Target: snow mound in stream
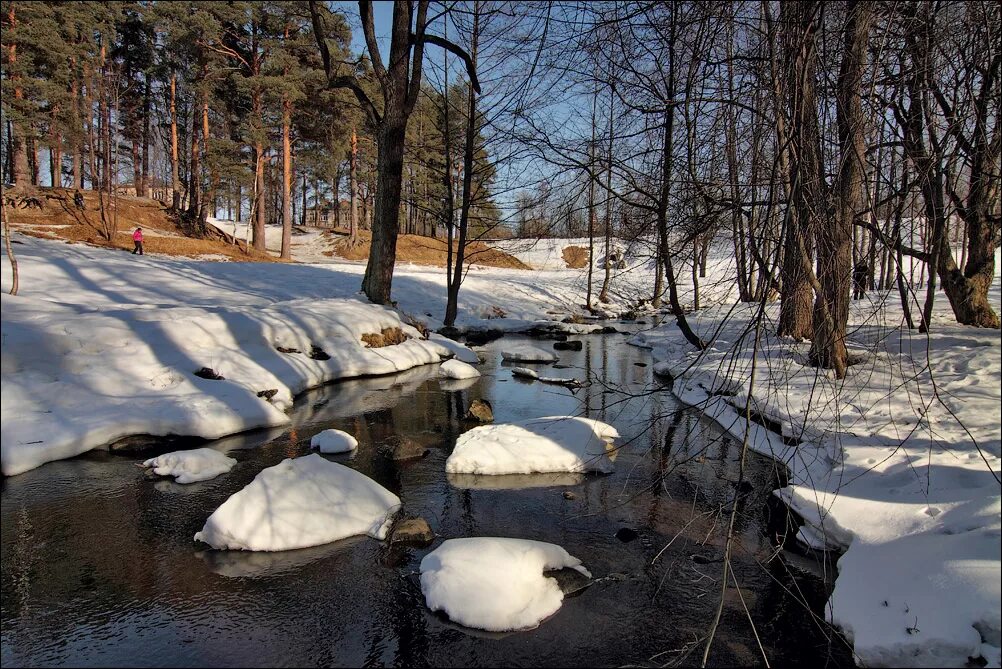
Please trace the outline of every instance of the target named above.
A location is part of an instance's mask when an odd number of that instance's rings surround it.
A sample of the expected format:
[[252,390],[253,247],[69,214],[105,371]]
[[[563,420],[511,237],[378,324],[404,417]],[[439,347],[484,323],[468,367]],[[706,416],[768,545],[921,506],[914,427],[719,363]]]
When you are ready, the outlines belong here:
[[482,537],[447,540],[433,552],[424,557],[420,565],[422,590],[428,607],[435,611],[443,611],[455,622],[469,627],[498,632],[532,629],[560,608],[564,595],[555,579],[544,576],[543,571],[572,568],[589,577],[590,573],[579,561],[558,545],[530,540]]
[[338,429],[327,429],[313,436],[310,443],[311,448],[319,449],[320,453],[331,454],[350,452],[356,449],[358,445],[357,440],[351,435]]
[[441,364],[441,372],[446,378],[453,379],[462,379],[477,378],[481,375],[479,371],[471,365],[456,359],[450,359]]
[[609,451],[609,444],[620,435],[613,426],[596,420],[569,416],[557,416],[532,419],[513,423],[478,426],[460,436],[452,453],[446,461],[446,472],[456,474],[481,474],[496,475],[553,472],[570,472],[581,473],[591,471],[606,473],[613,471],[614,467]]
[[221,474],[228,473],[236,463],[235,459],[231,458],[216,450],[209,448],[199,448],[199,449],[171,452],[147,460],[142,463],[143,467],[153,469],[154,473],[160,476],[174,476],[177,483],[185,484],[213,479]]
[[282,551],[319,545],[360,534],[366,534],[380,540],[385,538],[393,515],[400,506],[399,498],[361,473],[312,453],[307,456],[283,461],[260,472],[252,482],[229,498],[209,517],[201,531],[195,534],[194,539],[208,544],[214,548],[262,551]]

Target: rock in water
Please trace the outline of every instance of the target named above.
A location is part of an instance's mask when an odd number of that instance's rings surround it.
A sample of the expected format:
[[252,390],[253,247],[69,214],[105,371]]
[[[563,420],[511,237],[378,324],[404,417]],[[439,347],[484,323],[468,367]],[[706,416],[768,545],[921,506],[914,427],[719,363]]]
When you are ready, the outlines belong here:
[[471,403],[465,418],[471,420],[475,420],[481,423],[490,423],[494,420],[491,402],[487,400],[479,399],[475,399]]
[[400,436],[395,436],[390,438],[387,442],[390,448],[391,458],[395,461],[400,461],[421,458],[428,454],[429,450],[425,447],[412,439]]
[[417,518],[408,518],[400,520],[395,524],[391,533],[391,544],[403,543],[404,544],[411,544],[419,546],[426,546],[434,540],[434,534],[425,519],[419,517]]
[[581,351],[583,348],[583,343],[579,340],[571,340],[569,341],[560,341],[554,342],[553,347],[556,351],[557,350]]

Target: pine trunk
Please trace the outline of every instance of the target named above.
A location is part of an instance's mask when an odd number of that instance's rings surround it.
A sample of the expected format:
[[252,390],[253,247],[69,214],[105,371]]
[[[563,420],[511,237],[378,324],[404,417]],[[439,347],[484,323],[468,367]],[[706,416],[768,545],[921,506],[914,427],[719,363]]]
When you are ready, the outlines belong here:
[[177,108],[176,81],[176,74],[172,73],[170,81],[170,105],[171,163],[172,209],[176,212],[180,212],[181,202],[181,183],[179,173],[179,158]]
[[293,222],[291,207],[292,203],[291,190],[291,183],[292,173],[290,132],[292,108],[290,100],[286,96],[282,102],[282,134],[283,156],[282,199],[282,236],[280,256],[283,259],[291,260],[291,231]]

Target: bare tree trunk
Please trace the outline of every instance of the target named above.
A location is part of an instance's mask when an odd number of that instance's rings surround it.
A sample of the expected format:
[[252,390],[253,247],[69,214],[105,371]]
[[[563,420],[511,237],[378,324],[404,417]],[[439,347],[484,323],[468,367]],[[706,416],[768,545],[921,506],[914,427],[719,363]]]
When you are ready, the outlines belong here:
[[[477,120],[476,93],[471,82],[468,91],[468,99],[467,122],[464,152],[464,166],[462,201],[456,253],[453,266],[453,277],[448,288],[447,304],[444,325],[453,327],[457,315],[458,307],[458,296],[463,277],[462,272],[464,264],[470,213],[473,202],[473,179]],[[472,38],[470,56],[475,69],[477,65],[480,11],[480,1],[474,1]]]
[[[16,295],[19,287],[19,272],[16,258],[13,251],[11,240],[11,232],[6,211],[6,195],[3,190],[2,180],[0,180],[0,218],[2,221],[6,253],[10,263],[12,271],[12,283],[9,295]],[[10,13],[13,14],[13,9]]]
[[[813,95],[805,101],[805,92],[813,93],[813,80],[816,57],[814,41],[816,3],[803,3],[786,1],[781,4],[781,21],[788,44],[786,49],[792,128],[787,132],[785,114],[782,101],[784,90],[776,62],[775,31],[771,24],[768,2],[763,2],[764,13],[770,24],[773,80],[777,136],[780,152],[780,161],[786,163],[785,173],[789,186],[783,250],[781,305],[778,334],[803,339],[810,338],[812,334],[812,309],[813,295],[810,280],[811,268],[812,208],[821,202],[815,197],[811,203],[805,193],[801,165],[807,158],[802,155],[804,147],[796,145],[792,140],[798,136],[798,126],[805,108],[813,104]],[[810,76],[811,91],[803,91],[803,85]]]
[[280,256],[282,259],[291,260],[291,232],[293,221],[291,207],[292,203],[291,192],[291,186],[292,170],[290,132],[292,108],[291,102],[286,95],[282,102],[282,133],[283,155],[282,198],[282,236]]
[[589,146],[589,181],[587,209],[589,246],[586,301],[586,307],[589,312],[593,312],[592,300],[593,282],[595,222],[596,217],[595,210],[595,159],[596,127],[597,85],[593,95],[593,101],[591,121],[591,140]]
[[[150,193],[150,173],[149,169],[150,137],[151,95],[151,84],[149,74],[144,75],[145,82],[143,106],[142,156],[141,161],[140,180],[141,184],[137,186],[137,195],[144,197],[148,197]],[[138,190],[141,186],[141,192]]]
[[612,227],[612,208],[613,198],[612,183],[613,127],[613,117],[615,94],[615,78],[610,60],[610,94],[608,128],[607,165],[605,220],[605,262],[603,283],[598,298],[601,303],[609,303],[608,294],[612,264],[610,260]]
[[179,157],[176,88],[176,73],[172,72],[170,80],[170,107],[171,155],[172,210],[179,213],[181,205],[181,183],[179,175]]
[[[358,241],[358,209],[356,200],[358,191],[357,170],[357,162],[358,150],[357,135],[354,127],[352,131],[350,150],[349,177],[349,205],[350,209],[349,216],[349,243],[353,246],[357,245]],[[340,207],[338,202],[338,211],[340,211]]]
[[[849,363],[845,343],[852,269],[852,231],[855,218],[865,208],[865,134],[861,95],[862,78],[866,65],[866,54],[873,9],[867,0],[850,0],[847,7],[848,16],[844,38],[844,48],[836,92],[837,121],[841,159],[834,201],[833,215],[825,224],[816,227],[818,248],[818,279],[821,288],[816,297],[814,313],[814,334],[810,356],[811,361],[818,366],[834,370],[837,378],[844,378]],[[810,165],[810,179],[821,181],[821,175],[813,172],[820,166],[820,162]],[[813,144],[816,138],[807,135],[804,142]],[[819,209],[828,205],[822,200],[815,205]],[[809,132],[813,126],[808,122],[803,129]]]

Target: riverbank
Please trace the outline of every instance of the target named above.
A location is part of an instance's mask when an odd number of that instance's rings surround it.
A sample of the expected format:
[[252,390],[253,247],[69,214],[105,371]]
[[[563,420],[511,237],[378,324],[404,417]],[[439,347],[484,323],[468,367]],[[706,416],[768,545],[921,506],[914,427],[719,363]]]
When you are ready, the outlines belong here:
[[[686,343],[674,322],[635,336],[631,343],[651,348],[658,363],[655,371],[674,377],[673,392],[683,401],[710,416],[738,440],[748,434],[748,447],[784,462],[791,472],[790,485],[775,493],[805,520],[796,540],[813,549],[842,551],[835,588],[827,607],[828,619],[845,632],[862,664],[892,666],[964,666],[971,658],[1000,666],[1000,451],[1000,374],[1002,358],[998,331],[957,326],[942,295],[930,335],[904,329],[897,295],[872,293],[851,306],[849,348],[854,363],[843,382],[806,364],[810,344],[774,336],[779,305],[767,306],[758,331],[755,326],[757,304],[712,308],[691,316],[690,323],[712,345],[702,356]],[[990,294],[996,309],[1000,308],[998,274]],[[753,421],[745,420],[750,397]]]

